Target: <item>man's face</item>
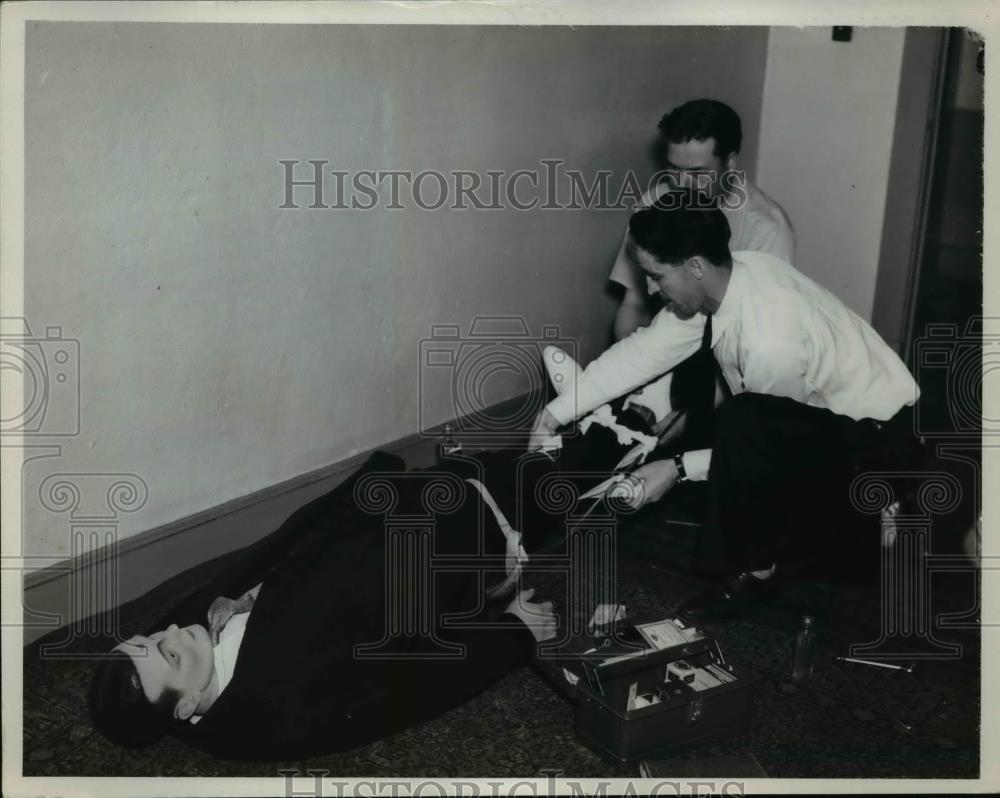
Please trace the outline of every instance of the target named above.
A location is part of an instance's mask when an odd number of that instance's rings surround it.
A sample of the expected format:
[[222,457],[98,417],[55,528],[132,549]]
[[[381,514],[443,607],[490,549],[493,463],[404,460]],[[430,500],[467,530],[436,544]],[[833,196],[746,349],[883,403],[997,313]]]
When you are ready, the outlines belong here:
[[666,143],[666,161],[663,165],[663,169],[674,174],[668,181],[671,188],[688,188],[700,191],[712,198],[718,198],[723,192],[721,178],[723,173],[730,165],[715,154],[716,141],[713,137],[702,141],[692,139],[679,143],[670,142]]
[[137,635],[116,647],[131,657],[139,674],[145,696],[154,703],[166,688],[176,690],[183,697],[204,691],[210,683],[214,672],[213,646],[208,632],[203,626],[195,625],[182,628],[172,625],[165,630],[147,636]]
[[655,285],[667,309],[681,319],[688,319],[697,314],[702,308],[705,296],[702,282],[696,278],[694,265],[690,261],[672,266],[659,261],[649,252],[636,245],[630,238],[629,248],[639,266]]

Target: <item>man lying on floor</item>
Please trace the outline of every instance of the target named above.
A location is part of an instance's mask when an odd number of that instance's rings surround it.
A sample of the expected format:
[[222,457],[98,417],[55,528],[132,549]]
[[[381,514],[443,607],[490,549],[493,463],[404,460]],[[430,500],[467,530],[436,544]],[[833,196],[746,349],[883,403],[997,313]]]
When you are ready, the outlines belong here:
[[906,470],[920,455],[913,437],[912,408],[920,392],[903,362],[869,325],[833,295],[781,259],[759,252],[730,252],[728,223],[719,209],[706,206],[689,190],[666,193],[651,207],[633,214],[630,221],[630,244],[641,267],[665,297],[665,306],[650,325],[613,345],[575,378],[575,391],[558,396],[539,415],[530,446],[539,444],[575,418],[668,372],[700,349],[711,353],[732,395],[719,408],[712,448],[685,452],[644,464],[633,476],[644,485],[644,501],[657,501],[683,480],[707,480],[710,509],[707,532],[720,540],[725,578],[710,591],[681,605],[680,614],[691,622],[729,619],[773,589],[776,563],[787,555],[817,560],[840,555],[850,569],[867,560],[878,563],[878,536],[859,536],[859,518],[850,505],[850,484],[861,470]]
[[[435,468],[407,472],[400,458],[378,452],[345,483],[295,512],[277,531],[242,551],[237,563],[181,603],[148,633],[132,636],[96,669],[89,702],[95,725],[112,741],[131,747],[148,745],[169,732],[218,757],[246,761],[293,760],[358,747],[440,714],[478,694],[529,658],[537,642],[554,637],[557,625],[551,602],[532,602],[533,590],[519,591],[519,576],[533,549],[563,535],[568,508],[549,505],[534,487],[549,474],[592,472],[597,485],[627,452],[656,444],[643,421],[629,413],[611,427],[594,422],[586,434],[567,441],[559,457],[513,451],[448,458]],[[438,490],[432,548],[436,557],[489,558],[490,567],[432,573],[418,569],[403,576],[387,562],[386,514],[372,511],[372,502],[392,495],[394,514],[427,515],[428,491]],[[373,646],[386,639],[390,615],[397,610],[387,597],[393,587],[407,589],[418,611],[427,610],[425,633],[390,640],[379,658],[359,658],[355,646]],[[441,657],[442,644],[465,646],[461,656]],[[445,626],[442,617],[463,614],[464,627]],[[419,597],[430,595],[434,603],[422,604]]]

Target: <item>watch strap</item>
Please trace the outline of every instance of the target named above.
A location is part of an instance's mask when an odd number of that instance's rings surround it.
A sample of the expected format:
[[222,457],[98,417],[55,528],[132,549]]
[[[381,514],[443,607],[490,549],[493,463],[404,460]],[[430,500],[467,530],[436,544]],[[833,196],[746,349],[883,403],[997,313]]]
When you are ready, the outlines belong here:
[[684,463],[682,454],[679,453],[672,456],[679,476],[679,481],[682,482],[687,481],[688,477]]

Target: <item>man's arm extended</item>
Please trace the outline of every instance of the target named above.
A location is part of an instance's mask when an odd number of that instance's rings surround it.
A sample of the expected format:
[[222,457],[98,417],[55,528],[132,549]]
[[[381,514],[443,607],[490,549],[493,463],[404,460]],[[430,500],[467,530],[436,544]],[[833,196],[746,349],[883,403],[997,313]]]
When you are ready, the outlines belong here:
[[641,329],[611,347],[589,364],[576,381],[572,390],[568,390],[548,404],[539,414],[529,440],[529,448],[537,448],[545,438],[552,435],[559,427],[640,386],[668,371],[695,353],[700,347],[706,321],[704,316],[700,314],[683,321],[665,308],[655,316],[651,325]]
[[548,404],[548,409],[559,422],[564,424],[592,411],[601,405],[638,388],[672,369],[698,351],[703,337],[706,320],[705,316],[698,314],[689,319],[681,319],[665,308],[657,313],[650,325],[640,329],[612,346],[588,365],[575,384],[575,390],[567,391]]

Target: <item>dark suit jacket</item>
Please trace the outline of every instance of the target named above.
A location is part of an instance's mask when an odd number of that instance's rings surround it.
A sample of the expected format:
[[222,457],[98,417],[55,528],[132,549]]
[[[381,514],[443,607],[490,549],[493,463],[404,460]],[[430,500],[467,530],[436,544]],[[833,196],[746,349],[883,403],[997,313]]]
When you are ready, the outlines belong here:
[[[376,452],[359,471],[339,487],[296,511],[277,531],[244,550],[238,564],[194,594],[154,628],[205,622],[208,606],[220,595],[236,598],[256,584],[263,584],[245,631],[232,680],[198,724],[181,724],[176,732],[191,744],[221,758],[253,761],[294,760],[362,745],[439,714],[473,697],[529,657],[534,638],[526,628],[504,615],[505,626],[469,630],[437,629],[443,639],[466,645],[464,658],[436,661],[396,659],[377,661],[355,659],[354,645],[378,642],[385,632],[385,517],[360,510],[352,497],[356,480],[375,471],[398,475],[403,500],[412,499],[400,458]],[[482,587],[479,576],[469,572],[432,580],[438,618],[443,612],[481,609]],[[462,551],[463,535],[482,509],[473,492],[448,520],[434,545]],[[414,651],[427,642],[412,640]]]

